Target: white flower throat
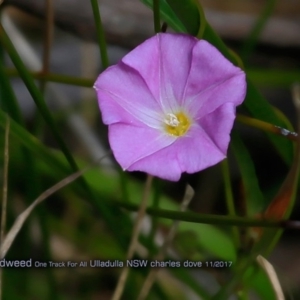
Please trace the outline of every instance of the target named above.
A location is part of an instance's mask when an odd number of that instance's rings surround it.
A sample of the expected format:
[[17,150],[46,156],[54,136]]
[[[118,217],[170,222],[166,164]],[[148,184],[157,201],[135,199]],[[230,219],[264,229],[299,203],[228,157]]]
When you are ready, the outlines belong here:
[[165,116],[164,123],[166,124],[165,129],[168,134],[175,136],[183,136],[188,130],[191,124],[191,122],[189,118],[186,114],[182,112],[179,112],[175,114],[171,113],[169,113]]
[[170,126],[175,127],[177,127],[180,123],[177,117],[177,116],[172,113],[168,113],[165,119],[165,123]]

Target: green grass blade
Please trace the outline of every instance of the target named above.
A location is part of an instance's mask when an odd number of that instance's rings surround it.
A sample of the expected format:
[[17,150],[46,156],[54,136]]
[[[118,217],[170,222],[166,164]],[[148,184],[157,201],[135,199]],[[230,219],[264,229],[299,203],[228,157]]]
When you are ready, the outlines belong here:
[[174,12],[178,18],[185,27],[188,33],[189,32],[191,35],[195,36],[197,35],[200,27],[200,18],[196,3],[194,1],[190,0],[183,1],[181,0],[166,0],[170,7]]
[[109,65],[107,50],[107,48],[104,33],[104,29],[102,24],[101,17],[99,9],[99,5],[97,0],[91,0],[91,4],[96,27],[97,36],[100,52],[102,64],[103,68],[106,69]]
[[0,104],[3,108],[14,120],[20,124],[24,124],[24,121],[16,98],[12,88],[9,80],[5,73],[3,63],[1,58],[0,60]]
[[30,75],[28,71],[17,52],[15,48],[5,31],[1,23],[0,24],[0,40],[2,44],[8,53],[15,66],[24,82],[34,101],[39,111],[43,117],[45,121],[49,127],[59,146],[66,158],[72,168],[73,171],[77,171],[78,169],[77,165],[65,143],[51,114],[45,102],[41,92],[36,86],[33,79]]
[[[160,11],[161,17],[164,21],[168,23],[168,25],[172,27],[175,31],[186,33],[188,32],[183,24],[176,15],[169,5],[165,0],[161,0],[160,3]],[[151,0],[141,0],[144,4],[152,8],[153,6],[153,1]]]
[[241,175],[245,193],[247,214],[249,216],[253,216],[261,212],[265,205],[265,201],[264,196],[259,186],[254,165],[250,155],[246,147],[236,131],[232,132],[231,146],[233,150],[234,154],[240,170]]
[[242,47],[241,52],[241,56],[244,61],[248,60],[249,57],[253,51],[257,43],[259,36],[261,33],[268,20],[272,14],[277,3],[277,0],[268,0],[265,5],[261,13],[251,31],[245,42]]

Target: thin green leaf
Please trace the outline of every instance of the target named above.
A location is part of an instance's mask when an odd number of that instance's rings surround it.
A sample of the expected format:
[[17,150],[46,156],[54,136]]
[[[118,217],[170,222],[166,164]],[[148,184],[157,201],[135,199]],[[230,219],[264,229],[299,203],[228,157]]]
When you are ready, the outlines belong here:
[[180,0],[166,0],[170,7],[174,12],[178,18],[185,27],[187,31],[188,32],[192,35],[195,36],[197,35],[200,27],[200,18],[198,10],[196,3],[192,0],[188,0],[184,1]]
[[[169,5],[165,0],[161,0],[160,3],[160,8],[161,18],[166,22],[176,31],[186,33],[188,32],[183,24],[176,15]],[[151,0],[141,0],[143,3],[152,8],[153,8],[153,1]]]
[[8,78],[5,73],[4,67],[3,64],[2,59],[0,59],[0,103],[3,108],[14,120],[20,124],[24,124],[24,121],[16,98]]
[[91,4],[96,27],[97,36],[101,59],[102,63],[102,66],[105,70],[109,65],[106,41],[105,39],[104,30],[99,9],[99,5],[97,0],[91,0]]
[[[236,213],[234,200],[233,195],[231,184],[229,168],[228,160],[226,159],[221,162],[221,164],[223,177],[224,183],[224,189],[226,200],[227,211],[230,216],[234,216],[238,215]],[[232,230],[232,237],[234,242],[235,248],[239,248],[240,246],[239,232],[237,227],[233,227]]]
[[61,149],[73,170],[74,171],[78,170],[76,163],[73,158],[71,153],[66,145],[54,120],[48,108],[40,91],[36,86],[33,79],[24,64],[6,32],[1,23],[0,24],[0,40],[10,57],[24,82],[34,101],[39,111],[48,125],[59,146]]
[[248,60],[249,57],[253,51],[257,43],[259,37],[268,20],[272,14],[277,3],[277,0],[270,0],[266,1],[265,5],[262,11],[255,24],[250,32],[248,37],[247,37],[245,42],[242,47],[241,52],[241,56],[244,61]]
[[247,215],[250,216],[256,215],[258,213],[262,212],[263,208],[264,208],[265,202],[264,196],[260,189],[256,174],[255,168],[253,162],[249,153],[243,142],[239,136],[237,132],[233,131],[231,135],[232,137],[231,142],[231,146],[233,150],[236,159],[239,166],[240,171],[244,187],[246,203],[247,207]]
[[159,33],[161,31],[160,18],[160,0],[153,0],[153,17],[154,29],[155,33]]
[[[288,124],[287,124],[277,116],[273,108],[262,96],[257,90],[252,83],[248,79],[248,86],[247,95],[243,105],[244,105],[251,114],[256,118],[270,123],[283,128],[288,127]],[[276,149],[286,163],[289,165],[291,164],[293,155],[293,146],[292,142],[285,139],[281,137],[274,136],[273,134],[266,133],[267,136],[276,148]]]

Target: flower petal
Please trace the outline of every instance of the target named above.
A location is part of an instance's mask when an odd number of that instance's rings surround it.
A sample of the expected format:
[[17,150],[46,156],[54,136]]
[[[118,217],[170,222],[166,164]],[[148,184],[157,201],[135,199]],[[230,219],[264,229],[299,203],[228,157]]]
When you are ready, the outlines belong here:
[[222,105],[226,103],[231,103],[235,106],[241,104],[245,97],[246,91],[246,85],[244,73],[240,73],[219,83],[206,89],[193,98],[186,104],[186,108],[189,114],[196,120],[201,118],[209,114]]
[[[230,138],[229,134],[232,128],[235,116],[235,109],[244,99],[246,91],[245,73],[226,59],[216,48],[205,41],[199,41],[191,36],[179,34],[157,34],[126,55],[118,65],[107,69],[98,78],[95,85],[104,122],[109,125],[109,141],[116,159],[123,168],[130,171],[139,170],[169,180],[179,180],[182,172],[192,173],[197,172],[215,164],[225,158]],[[182,135],[174,136],[167,134],[168,130],[166,126],[187,126],[187,131],[179,131]],[[169,125],[167,116],[173,116],[177,121]],[[186,121],[176,119],[180,115]]]
[[159,106],[153,97],[142,77],[133,69],[120,62],[118,65],[110,67],[99,76],[94,86],[98,95],[100,109],[102,113],[103,122],[106,124],[111,124],[121,122],[139,125],[142,123],[155,128],[161,128],[161,124],[163,119],[163,115]]
[[245,97],[246,89],[245,74],[241,69],[235,66],[229,61],[213,46],[204,40],[202,40],[197,43],[193,49],[193,53],[192,64],[189,75],[184,96],[185,100],[185,104],[184,105],[189,112],[200,112],[200,117],[215,110],[218,107],[224,103],[228,102],[232,102],[236,105],[241,104]]
[[232,103],[226,103],[221,106],[213,112],[205,116],[198,121],[200,125],[214,143],[220,150],[225,155],[227,152],[228,145],[230,140],[230,134],[235,118],[235,105]]
[[137,161],[132,166],[127,169],[130,171],[142,171],[157,177],[168,180],[173,181],[177,181],[180,179],[182,171],[181,167],[180,167],[177,159],[176,152],[172,150],[172,145],[168,146],[170,147],[166,147],[157,152],[156,152],[151,155]]
[[121,60],[125,63],[138,71],[144,79],[152,93],[154,97],[160,103],[162,108],[165,112],[176,111],[181,103],[190,68],[192,60],[192,50],[198,41],[194,37],[181,34],[157,34],[157,35],[149,39],[132,51]]
[[134,163],[128,170],[130,171],[137,170],[144,171],[155,176],[172,181],[179,181],[182,172],[193,173],[200,171],[219,162],[226,157],[226,154],[221,152],[219,149],[202,128],[195,124],[189,131],[187,135],[176,139],[174,143]]
[[194,124],[190,129],[187,135],[177,140],[173,146],[176,150],[179,163],[183,172],[194,173],[216,164],[222,160],[226,157],[226,153],[222,153],[219,149],[207,134],[200,126]]
[[130,170],[130,168],[135,162],[148,156],[172,144],[176,139],[176,138],[165,134],[158,130],[147,127],[138,127],[130,125],[120,123],[116,123],[109,126],[109,141],[115,157],[123,169],[126,169]]

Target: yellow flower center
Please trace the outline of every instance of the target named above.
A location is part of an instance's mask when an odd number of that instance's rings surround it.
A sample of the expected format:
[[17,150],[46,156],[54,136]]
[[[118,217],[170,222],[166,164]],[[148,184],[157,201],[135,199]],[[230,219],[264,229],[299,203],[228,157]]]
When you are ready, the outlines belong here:
[[168,134],[175,136],[183,136],[188,130],[191,124],[190,120],[186,114],[182,112],[181,112],[174,114],[169,112],[166,116],[164,121],[166,125],[165,124],[165,129]]

